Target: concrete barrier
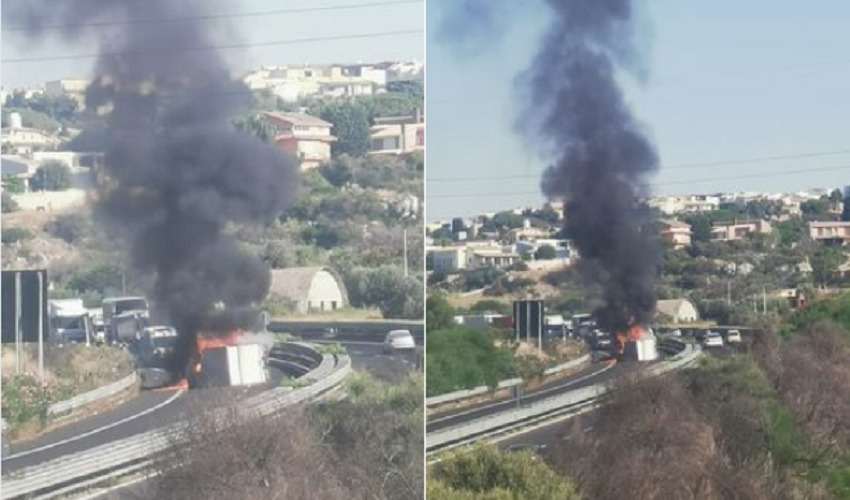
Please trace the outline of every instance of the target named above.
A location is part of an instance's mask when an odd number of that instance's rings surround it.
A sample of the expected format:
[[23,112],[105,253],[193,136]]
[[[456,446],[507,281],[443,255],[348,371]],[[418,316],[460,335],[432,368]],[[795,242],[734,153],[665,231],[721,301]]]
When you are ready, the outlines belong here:
[[[426,406],[430,407],[463,400],[482,395],[494,390],[509,388],[522,385],[523,380],[519,378],[515,378],[502,381],[495,387],[480,386],[473,389],[461,390],[449,393],[426,398]],[[544,375],[548,376],[560,373],[580,366],[590,361],[590,353],[581,357],[550,368],[544,371]]]
[[79,408],[113,396],[120,393],[136,384],[139,379],[135,371],[125,377],[117,381],[102,387],[86,392],[64,401],[58,402],[50,406],[48,411],[51,416],[56,417],[64,416]]

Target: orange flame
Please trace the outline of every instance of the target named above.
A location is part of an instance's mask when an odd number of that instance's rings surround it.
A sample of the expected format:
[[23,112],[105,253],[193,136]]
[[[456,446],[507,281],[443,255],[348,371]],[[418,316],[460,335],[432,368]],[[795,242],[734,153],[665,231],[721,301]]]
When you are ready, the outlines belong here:
[[625,350],[626,343],[639,341],[645,337],[648,332],[646,328],[640,325],[632,325],[625,333],[621,332],[616,335],[617,341],[617,349],[618,355],[622,355]]
[[193,370],[197,373],[201,373],[201,363],[205,351],[211,349],[233,346],[237,345],[244,332],[242,329],[236,329],[223,336],[207,337],[200,333],[197,338],[197,351],[194,360]]

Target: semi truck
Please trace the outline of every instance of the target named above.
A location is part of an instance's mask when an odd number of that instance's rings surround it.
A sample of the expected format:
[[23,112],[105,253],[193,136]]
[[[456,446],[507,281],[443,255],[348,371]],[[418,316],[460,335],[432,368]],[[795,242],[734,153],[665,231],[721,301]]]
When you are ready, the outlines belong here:
[[545,321],[547,337],[550,340],[565,340],[567,337],[567,325],[562,315],[545,315]]
[[94,338],[94,329],[92,320],[89,312],[85,307],[82,299],[57,299],[48,301],[48,311],[51,339],[62,343],[77,342],[89,344]]
[[104,326],[108,343],[118,343],[129,344],[140,340],[142,332],[148,326],[149,318],[149,306],[147,300],[141,297],[119,297],[104,299],[102,305]]

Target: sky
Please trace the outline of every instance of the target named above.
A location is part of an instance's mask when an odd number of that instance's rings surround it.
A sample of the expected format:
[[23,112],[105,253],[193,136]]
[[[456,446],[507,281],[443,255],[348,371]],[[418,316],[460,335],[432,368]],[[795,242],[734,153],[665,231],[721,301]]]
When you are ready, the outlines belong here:
[[[204,20],[221,27],[221,36],[224,43],[235,41],[253,43],[309,38],[424,29],[424,7],[422,1],[409,1],[405,3],[369,6],[364,8],[276,14],[218,20]],[[313,42],[295,45],[260,46],[224,52],[236,75],[261,65],[373,62],[392,60],[424,60],[424,33],[384,37]],[[86,77],[90,75],[94,59],[15,63],[6,63],[6,60],[96,53],[96,45],[93,40],[76,44],[53,40],[37,45],[23,39],[18,32],[2,29],[2,82],[4,89],[43,85],[45,81],[63,78]],[[308,7],[341,6],[383,3],[381,0],[239,0],[222,2],[222,13],[251,13]],[[185,2],[206,2],[211,0],[174,0]],[[4,28],[9,26],[4,19]]]
[[[643,83],[624,80],[633,111],[648,130],[659,152],[661,168],[652,181],[655,194],[679,194],[742,191],[792,192],[809,188],[850,186],[850,89],[850,3],[845,0],[714,0],[710,2],[684,2],[680,0],[648,0],[642,7],[640,46],[649,75]],[[475,53],[440,36],[446,4],[456,0],[429,0],[427,6],[427,196],[429,221],[509,209],[545,202],[539,188],[540,175],[549,161],[526,146],[516,132],[519,126],[515,78],[528,64],[547,25],[548,10],[539,1],[523,2],[522,9],[506,16],[514,21],[500,27],[501,38]],[[737,160],[833,152],[841,153],[767,161],[730,163]]]

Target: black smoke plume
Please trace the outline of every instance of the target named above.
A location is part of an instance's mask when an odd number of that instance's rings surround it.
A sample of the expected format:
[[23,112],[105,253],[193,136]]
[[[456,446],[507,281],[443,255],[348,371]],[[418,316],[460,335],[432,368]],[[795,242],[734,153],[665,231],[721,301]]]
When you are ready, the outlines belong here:
[[[634,6],[632,0],[545,0],[551,12],[551,24],[531,65],[518,81],[527,101],[521,122],[530,143],[552,155],[554,161],[544,174],[541,186],[547,197],[565,201],[565,231],[583,258],[596,267],[605,305],[595,312],[601,327],[621,333],[634,323],[646,324],[651,318],[656,302],[654,283],[660,255],[649,230],[650,214],[638,201],[645,193],[646,177],[657,169],[658,159],[653,146],[630,111],[617,80],[617,69],[635,69],[636,53],[633,42]],[[494,2],[491,8],[506,8],[505,2]],[[475,23],[478,17],[467,17],[466,22]],[[455,14],[463,14],[463,9],[454,9]],[[492,16],[482,16],[488,23]]]
[[[185,19],[213,14],[221,3],[213,1],[135,0],[70,0],[56,1],[9,0],[3,4],[3,23],[25,25],[32,40],[57,34],[69,41],[97,39],[100,52],[86,99],[87,110],[102,113],[101,126],[86,129],[80,138],[88,149],[104,151],[107,177],[95,210],[128,240],[134,266],[153,277],[153,300],[178,330],[181,340],[171,369],[182,373],[188,365],[199,333],[222,334],[237,327],[251,328],[257,307],[267,295],[271,273],[260,259],[244,251],[226,231],[228,223],[266,223],[278,215],[292,198],[298,172],[292,161],[272,146],[235,131],[231,121],[246,109],[251,94],[242,84],[234,81],[221,55],[214,48],[214,33],[222,33],[222,23]],[[150,21],[180,18],[184,21]]]

